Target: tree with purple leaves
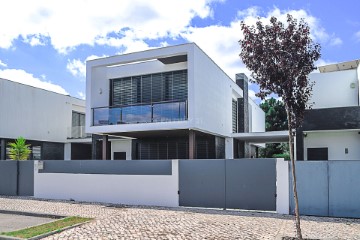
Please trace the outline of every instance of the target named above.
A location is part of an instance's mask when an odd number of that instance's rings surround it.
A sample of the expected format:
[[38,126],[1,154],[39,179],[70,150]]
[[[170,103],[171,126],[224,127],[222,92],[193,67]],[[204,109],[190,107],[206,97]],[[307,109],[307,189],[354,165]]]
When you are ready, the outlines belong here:
[[299,211],[299,207],[296,183],[296,176],[294,156],[294,137],[296,129],[301,126],[306,108],[311,108],[309,101],[314,83],[309,80],[308,76],[315,68],[315,61],[320,58],[320,45],[312,41],[310,34],[310,28],[304,19],[298,20],[287,14],[287,22],[283,23],[273,16],[270,20],[270,25],[264,25],[260,20],[256,22],[256,26],[249,26],[242,22],[241,27],[244,37],[239,41],[241,48],[240,57],[248,69],[252,71],[252,77],[251,81],[258,84],[260,89],[256,96],[264,99],[268,96],[273,93],[282,98],[284,102],[288,121],[289,143],[295,205],[295,217],[297,237],[302,240]]

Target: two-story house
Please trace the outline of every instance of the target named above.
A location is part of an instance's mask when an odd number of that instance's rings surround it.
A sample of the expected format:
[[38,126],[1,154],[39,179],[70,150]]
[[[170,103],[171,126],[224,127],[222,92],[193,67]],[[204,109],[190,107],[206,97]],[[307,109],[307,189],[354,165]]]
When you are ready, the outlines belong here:
[[235,82],[210,58],[194,43],[160,48],[88,61],[86,65],[86,132],[93,134],[93,159],[206,159],[229,158],[254,155],[256,145],[250,146],[242,142],[230,140],[232,132],[264,132],[264,113],[256,103],[249,98],[247,77],[243,74],[237,74]]
[[347,62],[327,65],[319,68],[320,73],[314,73],[310,74],[310,80],[314,82],[312,97],[309,102],[313,103],[312,109],[306,110],[304,121],[302,128],[298,130],[296,137],[296,151],[298,160],[356,160],[360,159],[360,98],[359,91],[360,71],[359,60],[355,60]]
[[26,85],[0,78],[0,160],[7,160],[8,143],[13,141],[21,136],[25,138],[30,145],[32,152],[30,156],[30,160],[68,160],[91,159],[91,136],[85,133],[85,101],[69,96]]

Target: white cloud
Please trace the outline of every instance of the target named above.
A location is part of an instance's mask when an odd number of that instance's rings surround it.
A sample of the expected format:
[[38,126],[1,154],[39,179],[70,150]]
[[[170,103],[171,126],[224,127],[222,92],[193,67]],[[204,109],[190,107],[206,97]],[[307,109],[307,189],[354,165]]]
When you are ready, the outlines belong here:
[[360,42],[360,32],[359,30],[356,34],[355,32],[355,37],[358,42]]
[[93,60],[99,58],[103,58],[108,56],[106,55],[99,56],[95,55],[91,55],[87,57],[85,61],[82,61],[78,59],[74,59],[72,60],[68,59],[67,68],[67,69],[73,76],[78,77],[82,80],[80,81],[85,81],[86,73],[86,61]]
[[332,46],[337,46],[342,45],[343,41],[338,37],[334,37],[336,38],[332,38],[330,41],[329,45]]
[[80,99],[85,100],[86,96],[84,92],[78,91],[77,94]]
[[188,26],[194,17],[206,18],[211,17],[212,11],[210,6],[212,2],[220,0],[176,0],[171,1],[157,0],[147,1],[149,0],[106,0],[102,1],[90,0],[82,0],[72,1],[68,0],[58,1],[36,0],[31,1],[15,0],[5,2],[0,9],[0,28],[2,33],[0,39],[0,48],[8,48],[12,46],[14,40],[20,37],[30,44],[35,45],[43,44],[47,42],[51,43],[58,51],[64,53],[81,44],[85,44],[94,45],[95,43],[114,44],[119,44],[115,40],[120,39],[127,34],[132,34],[131,39],[138,39],[141,45],[141,40],[148,39],[156,39],[164,37],[175,37]]
[[67,66],[67,70],[74,76],[76,77],[80,77],[83,81],[85,81],[86,71],[86,67],[85,63],[78,59],[74,59],[72,60],[68,60]]
[[0,60],[0,67],[7,67],[7,64],[3,62]]
[[251,73],[244,65],[240,59],[239,55],[240,51],[240,47],[237,41],[243,37],[240,27],[240,23],[243,19],[247,25],[254,25],[258,20],[258,16],[260,16],[260,20],[266,24],[269,24],[270,16],[274,16],[285,23],[288,12],[297,19],[304,18],[310,26],[312,38],[316,41],[323,43],[333,43],[334,46],[342,43],[341,39],[327,33],[321,25],[320,20],[311,15],[304,10],[294,10],[282,11],[277,8],[275,8],[265,13],[262,13],[260,8],[256,7],[252,7],[238,12],[237,17],[228,25],[215,25],[204,27],[189,27],[187,31],[182,33],[181,36],[188,41],[195,42],[232,78],[234,79],[235,74],[243,72],[249,77]]
[[50,82],[43,81],[35,77],[31,74],[26,72],[26,71],[19,69],[6,69],[4,70],[0,70],[0,78],[8,79],[9,80],[31,86],[47,90],[66,95],[68,94],[65,89],[58,85],[54,84]]

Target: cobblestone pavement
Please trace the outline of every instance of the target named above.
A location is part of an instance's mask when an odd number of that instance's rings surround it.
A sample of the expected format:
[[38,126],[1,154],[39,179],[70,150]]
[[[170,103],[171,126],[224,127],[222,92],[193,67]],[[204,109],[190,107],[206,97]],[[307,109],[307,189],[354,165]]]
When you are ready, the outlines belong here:
[[[107,205],[96,203],[83,203],[66,201],[40,200],[32,198],[14,197],[2,197],[0,199],[0,210],[5,210],[62,215],[76,215],[95,218],[91,222],[46,238],[49,239],[279,239],[283,236],[295,236],[293,216],[281,215],[270,213],[260,213],[245,211],[178,208],[169,208],[111,205]],[[360,239],[360,219],[351,219],[308,217],[302,217],[303,237],[315,239]]]

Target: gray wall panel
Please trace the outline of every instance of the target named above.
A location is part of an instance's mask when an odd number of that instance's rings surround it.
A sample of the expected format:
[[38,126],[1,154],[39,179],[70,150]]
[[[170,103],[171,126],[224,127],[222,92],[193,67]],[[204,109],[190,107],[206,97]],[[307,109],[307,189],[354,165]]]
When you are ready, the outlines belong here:
[[19,161],[19,168],[20,172],[19,179],[19,195],[22,196],[33,196],[34,194],[34,162],[30,160],[26,161]]
[[17,178],[16,174],[17,170],[16,161],[0,161],[0,195],[8,195],[12,196],[16,195],[17,182]]
[[[296,162],[296,166],[297,186],[299,202],[300,210],[300,214],[307,215],[328,216],[328,191],[327,168],[327,161],[306,161],[302,162]],[[291,164],[289,168],[290,188],[290,212],[294,214],[294,200],[292,186],[292,181]]]
[[92,160],[66,161],[53,161],[44,161],[44,169],[39,171],[41,173],[67,173],[90,174],[112,174],[135,175],[172,175],[172,164],[171,160],[150,160],[116,161]]
[[225,160],[179,160],[179,183],[180,195],[179,200],[181,206],[204,207],[225,208]]
[[241,159],[239,160],[226,160],[226,208],[244,209],[253,210],[263,210],[276,211],[276,159]]
[[329,216],[342,217],[353,217],[360,218],[360,161],[329,161]]

